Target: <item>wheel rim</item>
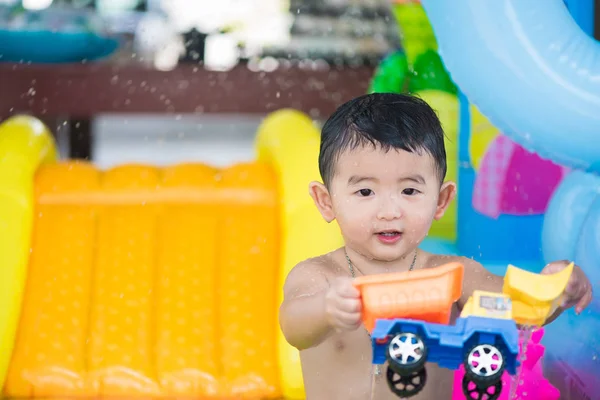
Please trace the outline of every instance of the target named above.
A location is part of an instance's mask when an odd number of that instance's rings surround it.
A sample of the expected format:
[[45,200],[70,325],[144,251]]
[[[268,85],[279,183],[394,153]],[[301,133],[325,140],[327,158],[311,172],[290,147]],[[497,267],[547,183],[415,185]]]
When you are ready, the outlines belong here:
[[503,358],[501,353],[498,348],[492,345],[482,344],[474,347],[469,354],[467,361],[469,369],[476,375],[484,377],[493,376],[499,372],[503,364]]
[[483,385],[479,385],[471,380],[466,376],[463,377],[462,385],[463,393],[466,399],[471,400],[496,400],[499,398],[503,388],[503,384],[501,380],[492,385],[488,386]]
[[420,337],[412,333],[401,333],[392,339],[389,345],[389,355],[394,361],[402,365],[408,365],[416,363],[422,359],[424,351],[424,344]]
[[387,372],[387,378],[388,384],[393,393],[401,397],[410,397],[421,391],[425,387],[427,375],[425,367],[419,370],[406,375],[400,375],[392,369],[388,367]]

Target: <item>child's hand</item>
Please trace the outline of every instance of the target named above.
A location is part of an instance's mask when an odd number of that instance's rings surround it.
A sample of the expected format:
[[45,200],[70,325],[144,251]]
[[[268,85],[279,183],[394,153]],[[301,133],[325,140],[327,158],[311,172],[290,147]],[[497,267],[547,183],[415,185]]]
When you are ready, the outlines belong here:
[[338,332],[356,330],[361,324],[361,304],[359,291],[353,286],[351,278],[342,277],[333,281],[325,296],[325,309],[328,320],[331,326]]
[[[565,299],[561,307],[567,309],[576,306],[575,310],[577,314],[581,313],[590,303],[592,299],[592,288],[591,283],[580,267],[575,266],[565,290]],[[569,265],[569,261],[557,261],[549,264],[542,270],[541,274],[552,274],[561,271]]]

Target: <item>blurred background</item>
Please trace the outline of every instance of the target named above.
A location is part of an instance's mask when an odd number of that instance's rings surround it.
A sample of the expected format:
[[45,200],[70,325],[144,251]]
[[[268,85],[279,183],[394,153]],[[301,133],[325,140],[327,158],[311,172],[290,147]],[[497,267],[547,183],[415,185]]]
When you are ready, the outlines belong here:
[[[417,0],[0,0],[0,386],[6,398],[52,398],[85,395],[300,399],[305,398],[297,351],[286,344],[276,322],[282,282],[290,268],[301,260],[330,250],[343,243],[335,226],[323,223],[306,192],[307,182],[319,178],[316,163],[320,125],[343,102],[369,92],[413,93],[425,99],[438,113],[447,136],[448,178],[458,182],[458,197],[421,246],[431,252],[471,256],[495,274],[503,275],[509,263],[537,274],[548,261],[570,259],[582,266],[600,293],[600,122],[597,111],[600,100],[600,0],[498,0],[494,2]],[[600,372],[600,302],[597,298],[580,317],[568,311],[535,340],[517,394],[530,400],[600,400],[595,386]],[[454,400],[465,398],[459,379],[453,388]]]
[[[364,92],[377,63],[387,53],[400,47],[399,32],[389,5],[386,1],[336,1],[326,2],[265,0],[236,2],[172,1],[5,1],[0,16],[4,28],[12,31],[43,30],[65,34],[58,40],[52,35],[23,36],[13,43],[3,40],[3,45],[12,47],[2,56],[4,60],[24,64],[41,62],[70,63],[64,69],[42,67],[20,72],[24,75],[3,84],[3,92],[27,90],[29,98],[19,105],[6,94],[2,98],[2,115],[29,108],[57,129],[62,154],[92,159],[103,167],[114,166],[115,162],[146,161],[157,163],[202,159],[222,165],[252,158],[252,140],[259,122],[268,112],[287,106],[299,108],[317,119],[324,118],[341,102]],[[98,96],[82,96],[90,90]],[[46,87],[44,82],[52,82],[53,87]],[[262,76],[252,71],[265,71]],[[59,97],[49,102],[50,95]]]

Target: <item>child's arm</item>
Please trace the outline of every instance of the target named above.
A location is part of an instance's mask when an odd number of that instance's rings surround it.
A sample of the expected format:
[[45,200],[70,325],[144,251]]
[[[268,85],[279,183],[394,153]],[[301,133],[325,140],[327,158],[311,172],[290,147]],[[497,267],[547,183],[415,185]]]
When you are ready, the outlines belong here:
[[306,349],[319,345],[335,331],[349,331],[359,328],[361,321],[360,294],[352,284],[351,277],[338,277],[329,281],[323,270],[323,264],[315,261],[307,261],[295,267],[288,276],[284,285],[284,299],[280,309],[279,321],[282,331],[288,343],[300,350]]
[[502,292],[503,282],[503,277],[491,273],[478,262],[462,256],[459,261],[464,264],[464,270],[463,289],[461,297],[458,302],[459,309],[462,310],[467,301],[472,295],[475,290],[479,290],[500,293]]
[[[458,302],[458,306],[461,311],[468,299],[472,294],[474,290],[481,290],[501,293],[504,280],[503,277],[492,274],[479,263],[473,260],[466,258],[462,258],[461,261],[465,267],[465,271],[462,296]],[[579,266],[575,266],[573,273],[565,290],[567,297],[566,303],[558,307],[552,315],[545,321],[544,325],[549,324],[561,315],[563,311],[575,305],[577,313],[581,312],[591,302],[592,296],[591,284]],[[568,261],[559,261],[548,264],[540,273],[545,274],[555,273],[567,267]]]
[[293,268],[287,276],[284,286],[284,299],[280,307],[279,320],[281,329],[288,343],[300,350],[316,346],[328,337],[331,332],[331,328],[327,320],[325,312],[325,294],[329,286],[328,281],[319,265],[311,261],[306,261]]

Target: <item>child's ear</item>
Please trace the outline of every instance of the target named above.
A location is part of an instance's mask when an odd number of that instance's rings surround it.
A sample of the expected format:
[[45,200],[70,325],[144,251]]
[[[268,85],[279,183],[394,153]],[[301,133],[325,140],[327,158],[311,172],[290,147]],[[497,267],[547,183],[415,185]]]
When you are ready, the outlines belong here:
[[332,222],[335,218],[335,214],[333,208],[331,197],[328,190],[325,185],[320,182],[314,181],[309,184],[309,190],[310,194],[313,199],[316,206],[323,217],[328,223]]
[[449,181],[444,182],[440,190],[436,211],[434,215],[434,219],[437,220],[441,219],[445,213],[445,212],[451,201],[455,198],[456,194],[456,183]]

